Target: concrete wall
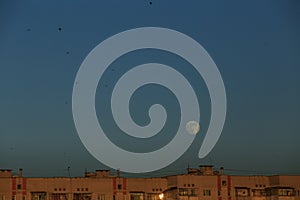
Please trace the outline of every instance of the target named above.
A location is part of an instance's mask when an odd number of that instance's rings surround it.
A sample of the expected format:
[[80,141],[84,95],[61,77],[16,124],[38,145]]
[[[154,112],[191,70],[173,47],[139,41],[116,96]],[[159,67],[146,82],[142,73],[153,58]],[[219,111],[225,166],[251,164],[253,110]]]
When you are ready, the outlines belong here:
[[[89,174],[87,177],[69,178],[64,177],[60,178],[24,178],[21,173],[18,177],[13,177],[11,172],[2,170],[0,173],[0,200],[97,200],[159,200],[159,194],[165,193],[165,199],[194,200],[300,200],[300,176],[232,176],[221,174],[217,174],[210,171],[209,175],[197,174],[188,174],[165,177],[166,178],[127,178],[110,176],[107,172],[98,172],[98,175]],[[293,190],[293,195],[287,196],[273,194],[289,192]],[[266,195],[267,192],[273,195]]]

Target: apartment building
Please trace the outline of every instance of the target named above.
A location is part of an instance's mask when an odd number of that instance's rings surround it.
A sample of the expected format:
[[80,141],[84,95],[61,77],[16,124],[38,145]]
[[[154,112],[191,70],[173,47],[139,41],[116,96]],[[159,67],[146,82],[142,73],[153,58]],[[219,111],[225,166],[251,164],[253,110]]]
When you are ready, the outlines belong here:
[[235,176],[224,174],[223,168],[217,171],[211,166],[205,165],[195,169],[188,169],[186,174],[182,174],[156,178],[127,178],[119,176],[112,176],[109,170],[98,170],[95,172],[88,172],[82,177],[67,178],[69,177],[39,178],[23,177],[21,168],[18,176],[14,176],[11,170],[0,169],[0,200],[162,200],[160,199],[169,200],[269,200],[300,200],[300,176],[288,176],[284,175],[268,176]]

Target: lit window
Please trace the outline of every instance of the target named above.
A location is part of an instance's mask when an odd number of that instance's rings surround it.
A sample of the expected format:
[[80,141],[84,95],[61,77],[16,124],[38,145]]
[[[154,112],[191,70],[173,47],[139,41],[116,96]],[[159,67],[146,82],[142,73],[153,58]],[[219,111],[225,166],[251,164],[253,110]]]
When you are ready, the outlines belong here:
[[203,196],[211,196],[211,191],[209,190],[203,190]]
[[105,200],[105,194],[99,194],[98,197],[99,200]]

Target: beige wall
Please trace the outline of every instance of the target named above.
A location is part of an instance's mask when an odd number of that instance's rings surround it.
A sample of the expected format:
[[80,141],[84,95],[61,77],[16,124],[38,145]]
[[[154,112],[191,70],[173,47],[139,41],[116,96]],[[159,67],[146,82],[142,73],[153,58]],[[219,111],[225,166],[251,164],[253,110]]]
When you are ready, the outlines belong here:
[[[65,194],[68,200],[73,200],[74,194],[78,194],[81,198],[75,200],[130,200],[133,195],[139,195],[146,200],[150,197],[154,200],[158,200],[158,195],[163,192],[167,194],[170,190],[177,199],[184,200],[276,200],[300,200],[300,176],[232,176],[215,174],[205,175],[190,174],[171,176],[163,178],[132,178],[112,177],[107,175],[103,176],[96,176],[72,178],[28,178],[8,176],[7,170],[1,174],[0,170],[0,200],[13,200],[14,195],[16,200],[37,200],[32,198],[32,193],[46,193],[45,200],[65,200],[60,197],[60,199],[55,199],[55,195],[60,193]],[[255,191],[261,192],[273,187],[285,187],[295,189],[295,196],[254,196]],[[197,191],[197,195],[192,195],[189,193]],[[243,190],[250,193],[243,195]],[[182,195],[184,192],[188,192],[184,196]],[[84,196],[85,199],[80,199]]]
[[0,200],[11,200],[11,178],[1,178],[0,176]]

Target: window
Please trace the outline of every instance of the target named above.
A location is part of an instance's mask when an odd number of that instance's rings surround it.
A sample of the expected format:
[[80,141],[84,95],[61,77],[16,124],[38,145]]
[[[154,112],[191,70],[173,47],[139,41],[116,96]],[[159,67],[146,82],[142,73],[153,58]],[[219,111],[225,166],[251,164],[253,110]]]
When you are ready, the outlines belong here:
[[73,196],[73,200],[91,200],[92,194],[90,193],[74,193]]
[[146,200],[160,200],[160,199],[159,195],[161,194],[155,193],[147,193],[147,197]]
[[179,196],[198,196],[198,189],[188,188],[179,188]]
[[227,184],[225,180],[222,181],[222,186],[226,186]]
[[98,194],[98,200],[105,200],[105,194]]
[[261,196],[259,197],[263,196],[266,196],[266,192],[265,189],[253,189],[252,192],[252,196]]
[[281,196],[296,196],[294,194],[294,190],[292,189],[279,189],[278,191],[278,195]]
[[31,195],[31,200],[45,200],[46,198],[46,192],[32,192]]
[[120,184],[118,184],[118,189],[121,190],[122,189],[122,185]]
[[18,184],[17,187],[17,189],[20,189],[18,190],[22,189],[21,184]]
[[142,192],[131,192],[130,195],[130,200],[144,200],[144,198],[145,194]]
[[188,196],[188,189],[184,188],[179,188],[179,196]]
[[203,196],[211,196],[211,191],[209,190],[203,190]]
[[198,189],[191,189],[190,192],[190,196],[198,196]]
[[68,200],[68,198],[67,194],[52,193],[50,197],[50,200]]

